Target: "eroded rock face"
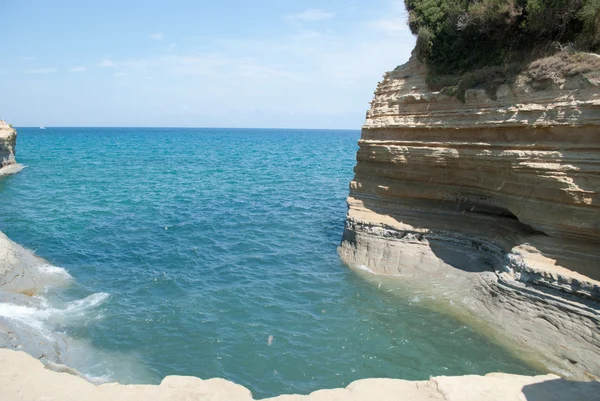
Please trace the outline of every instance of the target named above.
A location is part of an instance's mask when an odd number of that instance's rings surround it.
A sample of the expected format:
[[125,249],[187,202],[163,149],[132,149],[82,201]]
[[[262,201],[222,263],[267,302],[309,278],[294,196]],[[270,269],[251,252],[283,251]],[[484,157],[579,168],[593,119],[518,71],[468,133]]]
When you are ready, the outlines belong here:
[[2,168],[16,163],[15,160],[15,154],[16,138],[17,134],[15,130],[8,124],[4,121],[0,120],[0,168]]
[[17,133],[11,126],[4,121],[0,119],[0,179],[1,177],[16,173],[22,170],[24,166],[16,163],[15,156],[15,152]]
[[37,297],[45,292],[48,287],[62,287],[70,284],[71,276],[64,270],[53,266],[45,260],[38,257],[28,250],[10,240],[7,236],[0,232],[0,307],[4,307],[0,313],[0,349],[4,348],[24,350],[34,357],[47,363],[62,363],[62,355],[66,355],[69,349],[66,336],[63,332],[51,336],[36,326],[34,321],[29,324],[19,321],[18,310],[42,310],[46,308],[41,298]]
[[545,355],[556,372],[580,377],[600,375],[600,316],[597,302],[600,298],[600,98],[600,79],[595,75],[556,80],[541,86],[520,76],[513,86],[501,85],[493,99],[483,90],[468,90],[464,104],[457,99],[429,90],[425,83],[426,68],[413,57],[408,63],[385,75],[377,89],[363,128],[354,179],[350,184],[349,209],[340,254],[350,266],[364,266],[379,274],[398,275],[427,282],[444,281],[449,289],[454,285],[468,287],[447,292],[460,297],[472,312],[508,335],[515,343]]

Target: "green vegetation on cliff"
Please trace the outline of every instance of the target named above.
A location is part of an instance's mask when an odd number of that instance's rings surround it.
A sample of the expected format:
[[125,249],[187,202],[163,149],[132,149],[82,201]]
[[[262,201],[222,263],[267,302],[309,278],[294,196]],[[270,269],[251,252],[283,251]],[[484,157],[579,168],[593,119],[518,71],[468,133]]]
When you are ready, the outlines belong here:
[[600,0],[404,0],[409,13],[409,25],[411,30],[417,37],[417,56],[439,73],[455,73],[491,65],[498,65],[512,61],[520,61],[526,58],[546,55],[559,46],[570,46],[583,51],[600,51]]
[[[585,56],[572,57],[574,51],[591,52],[600,52],[600,0],[404,0],[409,14],[409,27],[417,37],[416,54],[420,60],[428,65],[430,73],[428,79],[431,87],[444,88],[451,93],[461,96],[467,88],[483,84],[494,86],[507,81],[534,60],[549,56],[566,49],[570,56],[560,56],[561,63],[568,61],[577,64],[590,64]],[[581,71],[575,64],[569,71]],[[551,63],[546,63],[550,69]]]

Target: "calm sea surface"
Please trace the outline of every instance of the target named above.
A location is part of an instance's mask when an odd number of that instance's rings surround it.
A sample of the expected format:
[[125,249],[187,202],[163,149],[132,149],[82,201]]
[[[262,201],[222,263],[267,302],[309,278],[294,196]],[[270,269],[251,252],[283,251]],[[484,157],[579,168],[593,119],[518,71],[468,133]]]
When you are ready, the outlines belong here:
[[78,318],[51,319],[47,313],[37,317],[53,330],[66,333],[81,350],[81,359],[68,361],[89,375],[129,383],[159,383],[166,375],[191,375],[203,378],[223,377],[248,387],[257,398],[286,393],[307,393],[317,389],[344,386],[357,379],[375,377],[426,379],[433,375],[482,374],[495,371],[529,374],[536,372],[463,324],[369,283],[341,263],[336,252],[343,229],[349,182],[352,178],[359,131],[214,129],[50,128],[43,130],[22,128],[18,130],[17,159],[28,168],[0,182],[0,231],[57,266],[65,268],[76,280],[67,290],[46,295],[54,308],[91,296],[96,301],[78,311]]

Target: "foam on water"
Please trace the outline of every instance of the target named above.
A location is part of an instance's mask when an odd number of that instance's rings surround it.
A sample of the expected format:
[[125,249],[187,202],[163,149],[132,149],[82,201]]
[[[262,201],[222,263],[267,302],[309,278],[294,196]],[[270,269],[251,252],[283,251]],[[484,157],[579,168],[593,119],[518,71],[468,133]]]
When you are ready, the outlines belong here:
[[106,301],[111,295],[107,293],[95,293],[85,298],[66,303],[62,308],[57,308],[49,306],[48,300],[44,297],[39,297],[40,301],[40,307],[27,306],[8,303],[0,303],[0,316],[8,319],[17,321],[36,329],[47,338],[52,339],[52,326],[58,324],[63,324],[66,322],[75,322],[79,320],[90,318],[89,313]]
[[72,280],[72,276],[70,275],[66,269],[52,265],[48,264],[42,264],[44,265],[39,265],[37,268],[40,273],[47,275],[54,276],[58,276],[63,279],[67,281]]
[[[111,355],[96,349],[89,342],[71,338],[64,330],[68,327],[79,327],[84,326],[91,320],[101,319],[102,315],[99,309],[111,296],[107,293],[94,293],[84,298],[64,303],[60,306],[53,306],[46,296],[35,296],[31,305],[19,305],[11,303],[0,303],[0,317],[5,318],[4,323],[19,329],[20,334],[33,333],[41,337],[25,335],[23,343],[19,344],[19,348],[27,349],[30,347],[37,348],[37,338],[44,338],[60,358],[60,361],[77,370],[87,379],[92,382],[98,384],[114,380],[120,376],[114,374],[127,359],[126,356]],[[62,277],[66,275],[70,278],[64,269],[43,266],[44,273],[57,274]],[[49,365],[56,365],[49,359]],[[144,371],[137,366],[136,371]],[[135,363],[128,363],[129,366],[135,366]],[[26,341],[36,341],[30,344]]]
[[[0,303],[0,317],[6,319],[4,323],[19,328],[19,333],[28,332],[35,333],[48,341],[52,348],[60,357],[60,363],[72,368],[89,381],[96,384],[118,381],[129,383],[152,383],[152,375],[135,355],[111,352],[97,348],[88,340],[76,337],[72,337],[64,331],[66,327],[79,328],[85,326],[91,321],[99,322],[103,316],[101,309],[111,297],[109,293],[95,293],[83,298],[68,302],[61,306],[51,306],[49,300],[45,296],[35,297],[39,302],[38,306],[28,306],[9,303]],[[49,369],[61,369],[61,365],[48,360]],[[26,343],[18,346],[25,349],[32,345]],[[37,342],[40,337],[32,337]]]
[[4,177],[5,176],[14,174],[19,172],[28,166],[18,163],[16,163],[11,165],[4,167],[0,169],[0,177]]
[[358,268],[359,270],[364,271],[370,274],[376,275],[378,273],[376,273],[371,269],[364,265],[359,265]]

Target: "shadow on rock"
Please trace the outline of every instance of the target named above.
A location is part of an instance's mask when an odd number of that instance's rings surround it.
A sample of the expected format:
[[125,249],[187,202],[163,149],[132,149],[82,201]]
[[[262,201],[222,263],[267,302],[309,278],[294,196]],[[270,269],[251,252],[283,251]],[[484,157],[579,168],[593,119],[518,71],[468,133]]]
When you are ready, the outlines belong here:
[[522,392],[527,401],[587,401],[600,400],[600,382],[595,381],[589,382],[572,381],[564,379],[557,379],[523,386]]

